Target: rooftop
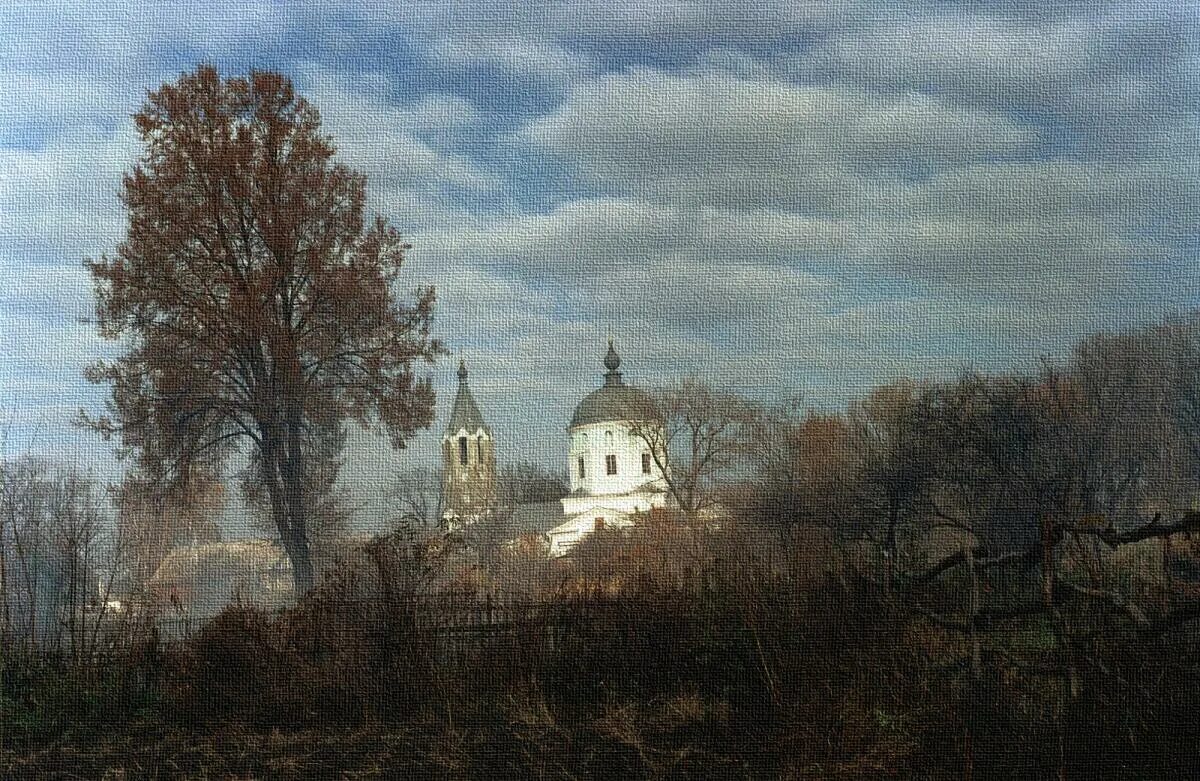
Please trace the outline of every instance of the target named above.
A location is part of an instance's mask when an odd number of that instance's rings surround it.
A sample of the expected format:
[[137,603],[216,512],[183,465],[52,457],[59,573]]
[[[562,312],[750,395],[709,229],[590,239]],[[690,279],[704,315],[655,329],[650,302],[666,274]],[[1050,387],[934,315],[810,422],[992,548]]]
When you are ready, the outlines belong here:
[[604,362],[606,369],[604,385],[584,397],[576,407],[568,428],[610,421],[625,421],[652,420],[658,417],[651,399],[645,392],[633,386],[625,384],[620,371],[621,360],[610,339]]
[[464,362],[460,360],[460,366],[458,372],[459,385],[446,430],[446,434],[453,434],[461,430],[473,433],[481,429],[491,436],[491,431],[485,423],[468,385],[468,373]]

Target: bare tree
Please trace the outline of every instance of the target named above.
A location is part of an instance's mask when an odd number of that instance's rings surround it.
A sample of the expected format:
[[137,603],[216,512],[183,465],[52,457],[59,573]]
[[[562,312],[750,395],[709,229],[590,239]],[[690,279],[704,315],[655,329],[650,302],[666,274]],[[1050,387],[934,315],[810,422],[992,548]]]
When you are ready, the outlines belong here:
[[444,485],[441,470],[427,467],[412,467],[397,474],[387,491],[389,497],[398,503],[398,512],[397,525],[402,528],[427,530],[440,528],[444,523],[443,516],[446,511]]
[[897,557],[904,532],[930,515],[930,491],[939,458],[945,456],[927,433],[922,389],[911,383],[901,382],[875,389],[865,400],[850,407],[849,422],[860,468],[857,520],[863,533],[880,546],[883,555],[884,587],[889,593],[893,589],[898,568]]
[[512,508],[518,505],[558,500],[567,494],[569,489],[569,479],[565,473],[548,469],[538,464],[524,460],[502,466],[498,476],[498,491],[501,505]]
[[724,489],[745,474],[755,449],[754,440],[762,412],[756,405],[735,394],[714,389],[699,380],[686,379],[679,384],[661,389],[651,395],[652,413],[649,419],[630,421],[631,433],[646,443],[675,503],[689,517],[718,504]]
[[119,570],[119,548],[112,536],[112,523],[104,495],[90,478],[78,472],[27,458],[0,464],[0,652],[15,645],[28,653],[68,653],[76,663],[92,657],[110,590]]

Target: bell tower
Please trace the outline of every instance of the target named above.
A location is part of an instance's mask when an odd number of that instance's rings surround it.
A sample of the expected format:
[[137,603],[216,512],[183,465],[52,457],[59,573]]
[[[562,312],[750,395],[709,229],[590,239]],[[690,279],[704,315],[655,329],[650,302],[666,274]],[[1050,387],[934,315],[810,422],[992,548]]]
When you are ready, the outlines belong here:
[[490,429],[485,423],[468,385],[468,373],[464,362],[459,361],[457,394],[442,441],[443,463],[444,520],[451,529],[486,516],[496,508],[496,464],[493,438]]

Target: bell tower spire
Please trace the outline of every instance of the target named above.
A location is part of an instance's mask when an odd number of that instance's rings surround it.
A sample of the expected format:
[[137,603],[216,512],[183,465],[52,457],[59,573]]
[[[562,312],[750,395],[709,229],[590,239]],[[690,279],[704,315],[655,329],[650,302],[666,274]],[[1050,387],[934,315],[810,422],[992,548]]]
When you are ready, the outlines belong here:
[[457,393],[442,440],[443,460],[443,491],[445,507],[444,519],[449,527],[457,527],[484,517],[494,511],[496,500],[496,463],[492,432],[485,422],[468,384],[468,372],[464,361],[459,360]]

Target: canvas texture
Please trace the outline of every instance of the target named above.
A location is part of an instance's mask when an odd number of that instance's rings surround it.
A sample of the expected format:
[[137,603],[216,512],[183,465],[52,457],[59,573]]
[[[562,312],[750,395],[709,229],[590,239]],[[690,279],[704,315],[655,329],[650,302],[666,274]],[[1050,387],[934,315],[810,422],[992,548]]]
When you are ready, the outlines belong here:
[[0,3],[0,778],[184,779],[1180,779],[1200,776],[1200,440],[1200,13],[1192,2],[629,0],[529,2],[166,2]]

